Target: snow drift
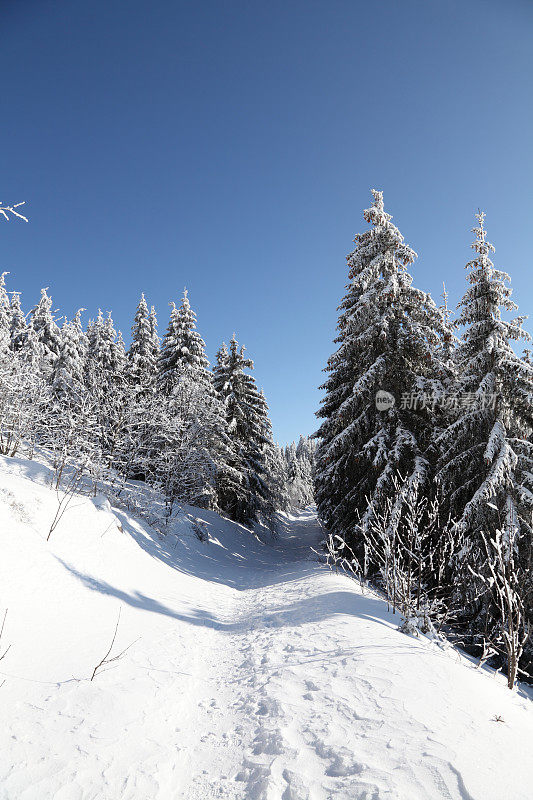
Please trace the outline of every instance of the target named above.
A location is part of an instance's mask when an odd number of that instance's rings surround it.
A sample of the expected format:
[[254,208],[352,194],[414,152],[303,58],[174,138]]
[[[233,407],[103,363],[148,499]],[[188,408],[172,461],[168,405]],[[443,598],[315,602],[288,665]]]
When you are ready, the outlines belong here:
[[[321,534],[311,510],[286,519],[279,541],[255,538],[251,532],[210,512],[184,508],[164,536],[101,497],[77,497],[47,543],[46,538],[58,501],[48,484],[47,468],[31,461],[0,459],[0,621],[7,609],[0,650],[0,694],[3,720],[0,753],[0,800],[204,800],[211,798],[258,800],[342,800],[455,798],[462,800],[525,800],[531,796],[530,744],[533,739],[531,704],[524,691],[509,693],[501,677],[477,669],[461,653],[401,634],[385,603],[344,576],[330,574],[311,553]],[[109,658],[91,678],[117,632]]]

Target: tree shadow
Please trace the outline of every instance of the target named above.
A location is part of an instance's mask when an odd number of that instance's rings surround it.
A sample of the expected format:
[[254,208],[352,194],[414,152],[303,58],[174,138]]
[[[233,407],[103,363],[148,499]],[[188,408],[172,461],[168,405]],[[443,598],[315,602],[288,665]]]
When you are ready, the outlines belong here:
[[265,531],[260,539],[251,530],[235,522],[222,518],[214,512],[193,508],[194,516],[203,523],[209,534],[208,540],[202,543],[191,533],[189,521],[183,517],[176,519],[166,535],[160,534],[140,519],[130,517],[127,513],[114,508],[113,512],[119,520],[124,531],[152,558],[156,558],[177,571],[212,582],[223,584],[240,591],[272,585],[303,577],[324,568],[312,557],[311,546],[316,546],[321,534],[317,525],[313,529],[306,520],[283,524],[279,536],[273,538]]
[[300,628],[306,624],[320,623],[332,618],[346,616],[369,620],[385,626],[390,629],[394,627],[394,623],[382,600],[369,596],[363,596],[353,592],[337,590],[299,599],[286,605],[270,608],[266,614],[257,613],[247,616],[244,620],[231,621],[225,620],[202,608],[195,608],[188,611],[177,610],[139,591],[129,593],[93,576],[81,572],[60,558],[56,556],[57,561],[74,577],[92,591],[111,596],[134,608],[169,617],[194,626],[206,627],[229,633],[243,633],[253,630],[257,631],[275,628]]

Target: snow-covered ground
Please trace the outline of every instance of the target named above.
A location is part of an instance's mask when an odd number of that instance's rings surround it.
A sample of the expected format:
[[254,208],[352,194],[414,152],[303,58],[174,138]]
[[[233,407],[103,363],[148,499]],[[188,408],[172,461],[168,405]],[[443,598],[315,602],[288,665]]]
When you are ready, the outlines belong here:
[[[58,500],[46,483],[47,468],[22,460],[0,459],[0,621],[8,608],[0,649],[0,674],[0,800],[238,800],[342,800],[456,798],[463,800],[525,800],[532,797],[532,704],[523,692],[509,693],[501,678],[476,670],[464,656],[397,632],[398,621],[379,597],[365,593],[349,578],[329,573],[310,552],[321,534],[311,510],[288,520],[278,542],[258,541],[248,531],[209,512],[187,509],[206,523],[210,541],[198,541],[184,513],[164,538],[144,523],[98,499],[77,498],[47,543],[46,537]],[[120,622],[112,656],[132,644],[120,660],[104,665],[92,682],[88,679],[111,643],[120,608]]]

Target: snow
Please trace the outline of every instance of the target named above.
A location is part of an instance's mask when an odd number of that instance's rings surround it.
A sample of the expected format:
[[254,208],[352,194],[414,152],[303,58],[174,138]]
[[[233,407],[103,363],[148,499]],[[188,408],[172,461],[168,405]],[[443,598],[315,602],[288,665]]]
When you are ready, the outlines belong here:
[[[183,508],[164,538],[143,522],[111,506],[106,496],[76,498],[47,543],[46,539],[58,498],[46,484],[47,468],[31,461],[2,458],[0,462],[0,619],[8,608],[0,654],[12,645],[0,664],[0,694],[3,724],[0,734],[0,800],[210,800],[343,800],[451,798],[461,800],[524,800],[531,797],[530,743],[533,739],[531,703],[524,689],[510,693],[501,677],[475,667],[456,650],[404,635],[383,600],[346,577],[330,573],[311,553],[321,534],[312,509],[286,518],[280,540],[260,539],[241,526],[199,509]],[[91,683],[90,676],[110,644],[120,611],[118,633],[110,658],[131,645],[120,659],[103,666]],[[191,519],[201,520],[210,540],[201,542],[191,529]]]

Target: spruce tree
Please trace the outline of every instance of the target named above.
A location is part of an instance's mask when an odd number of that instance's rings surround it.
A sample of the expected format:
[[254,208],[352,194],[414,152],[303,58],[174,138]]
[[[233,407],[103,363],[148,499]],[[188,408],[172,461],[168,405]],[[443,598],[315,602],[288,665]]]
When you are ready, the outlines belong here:
[[[437,442],[441,454],[437,479],[442,487],[447,510],[456,521],[456,534],[463,542],[461,557],[452,564],[454,575],[454,601],[458,608],[464,641],[476,644],[481,637],[490,635],[490,626],[496,624],[497,610],[493,608],[486,584],[491,578],[486,574],[487,542],[494,537],[495,531],[503,529],[517,553],[516,563],[526,576],[531,574],[533,495],[533,366],[515,353],[511,343],[531,339],[522,328],[523,316],[506,322],[501,313],[515,311],[517,307],[511,299],[510,277],[494,267],[490,257],[495,248],[487,241],[483,215],[480,211],[472,247],[476,255],[467,265],[470,285],[459,305],[461,312],[456,324],[463,329],[457,354],[458,378],[456,390],[459,406],[452,411],[452,420]],[[520,582],[530,619],[532,614],[533,586],[527,580]]]
[[27,331],[27,327],[26,318],[21,307],[20,296],[20,292],[13,292],[11,299],[9,312],[10,318],[9,326],[10,336],[10,345],[12,350],[16,352],[23,346],[24,341]]
[[89,324],[87,332],[88,345],[85,372],[85,383],[94,404],[98,437],[98,444],[110,465],[114,464],[117,457],[117,448],[124,420],[125,408],[124,392],[126,381],[125,371],[126,363],[125,349],[121,337],[117,337],[111,314],[104,319],[100,309],[97,318]]
[[[165,490],[170,508],[176,500],[206,507],[216,507],[219,487],[233,484],[239,479],[232,465],[234,459],[231,443],[225,429],[224,409],[216,393],[205,350],[205,343],[196,328],[196,316],[190,305],[186,290],[179,308],[172,306],[170,321],[164,339],[158,363],[157,389],[163,395],[164,419],[154,435],[157,469],[164,477]],[[151,325],[151,340],[154,353],[157,346],[156,319],[153,314]]]
[[[336,342],[340,346],[327,363],[328,379],[322,388],[327,391],[318,416],[325,419],[316,435],[320,440],[315,471],[315,494],[320,516],[328,529],[350,543],[361,560],[365,557],[365,538],[379,507],[388,500],[394,505],[393,524],[401,527],[402,512],[416,494],[427,491],[430,479],[430,464],[426,455],[435,422],[433,397],[443,393],[439,377],[442,370],[439,348],[444,332],[442,315],[429,295],[415,288],[407,268],[417,257],[384,210],[382,192],[373,190],[373,206],[364,212],[365,220],[373,227],[355,237],[356,249],[348,255],[349,283],[341,305]],[[380,391],[392,396],[392,405],[377,408]]]
[[272,497],[268,482],[267,466],[268,450],[272,445],[268,407],[264,398],[257,389],[254,378],[244,371],[253,369],[253,362],[244,356],[244,347],[239,347],[235,335],[231,338],[229,352],[224,344],[217,354],[217,365],[215,369],[215,386],[224,404],[227,432],[233,444],[235,459],[232,465],[241,477],[235,492],[228,488],[219,498],[220,506],[236,521],[247,523],[257,520],[260,514],[271,524],[273,518]]
[[529,363],[514,353],[511,342],[531,339],[522,328],[524,317],[519,317],[508,322],[502,318],[502,311],[514,311],[517,307],[511,299],[510,277],[495,268],[489,256],[495,249],[486,239],[484,216],[480,211],[477,215],[478,226],[473,229],[476,237],[472,247],[476,255],[468,264],[470,285],[459,305],[461,312],[456,325],[464,329],[457,354],[459,376],[457,386],[458,406],[453,420],[439,441],[442,452],[438,477],[445,487],[452,513],[462,529],[472,536],[483,527],[494,522],[488,501],[505,506],[508,498],[516,510],[521,527],[531,532],[531,518],[533,494],[533,450],[528,443],[533,427],[533,371]]
[[209,363],[205,354],[205,343],[196,329],[196,316],[189,303],[187,291],[185,289],[179,309],[172,303],[172,308],[169,324],[162,344],[159,362],[158,387],[164,394],[169,395],[183,376],[187,374],[194,374],[195,378],[206,385],[211,383],[209,368]]
[[160,340],[158,334],[158,327],[156,311],[154,306],[152,304],[150,311],[149,320],[150,330],[151,352],[154,363],[157,365],[160,353]]
[[83,309],[79,309],[73,320],[64,322],[61,331],[61,343],[58,357],[54,363],[52,370],[51,380],[54,396],[64,402],[75,403],[79,402],[84,386],[85,363],[87,354],[88,342],[81,323],[81,316]]
[[47,364],[51,367],[58,357],[61,343],[60,331],[54,319],[52,311],[52,299],[48,296],[46,287],[41,290],[41,297],[38,303],[32,310],[30,319],[29,328],[34,336],[35,341],[41,345],[42,352],[42,356]]
[[0,276],[0,353],[1,353],[8,349],[10,342],[10,308],[9,299],[5,287],[5,276],[9,273],[3,272]]
[[136,312],[132,329],[132,340],[128,355],[129,364],[128,373],[133,384],[141,390],[145,390],[152,386],[156,372],[157,363],[154,351],[154,343],[152,323],[145,297],[142,293]]

